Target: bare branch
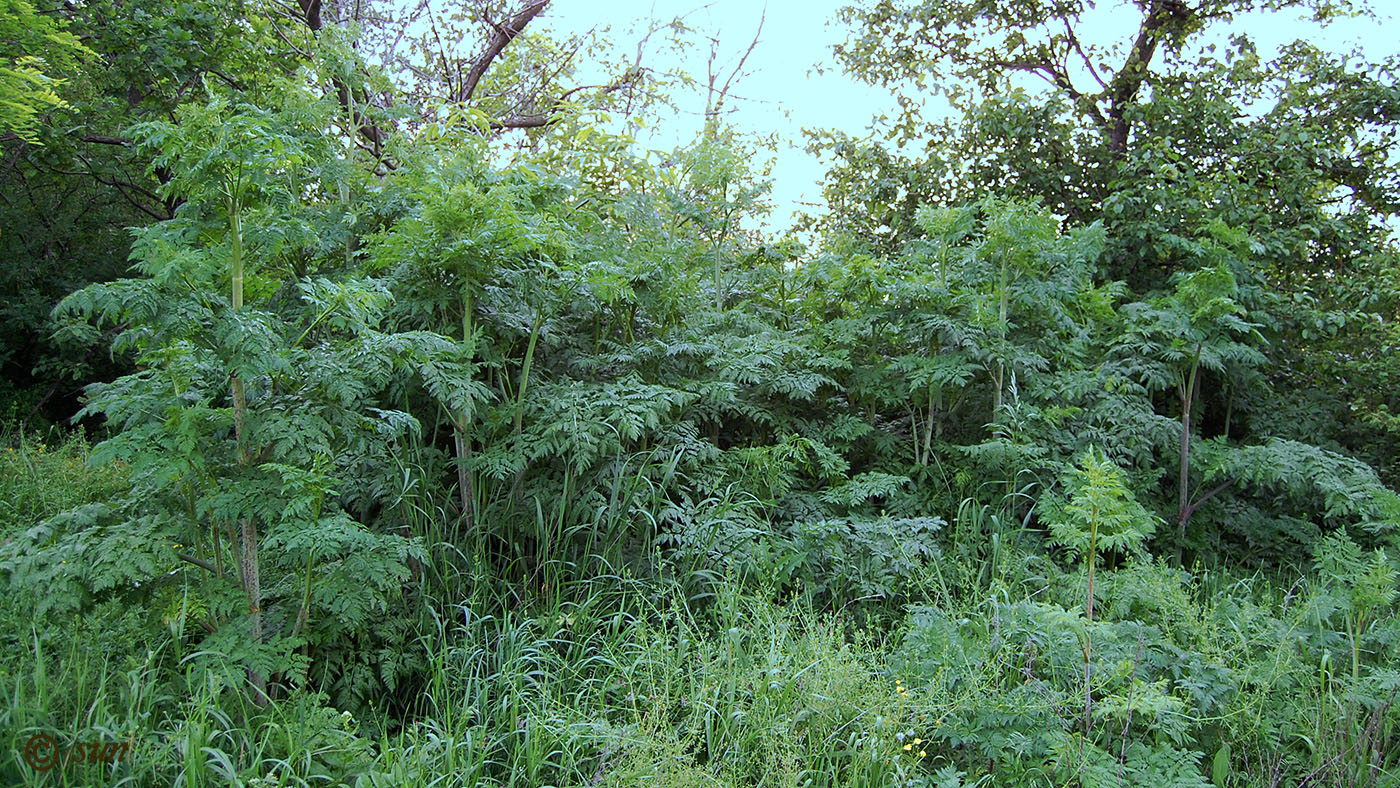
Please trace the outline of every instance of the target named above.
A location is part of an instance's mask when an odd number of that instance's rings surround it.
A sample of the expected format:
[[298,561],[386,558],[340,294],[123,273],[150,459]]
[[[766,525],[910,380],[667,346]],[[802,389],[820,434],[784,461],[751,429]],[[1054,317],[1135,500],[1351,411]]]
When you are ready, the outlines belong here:
[[[106,178],[94,171],[91,162],[79,152],[76,157],[87,167],[87,171],[70,171],[54,169],[55,173],[72,176],[84,176],[91,177],[101,184],[114,188],[123,199],[134,208],[158,221],[163,221],[173,217],[173,206],[156,195],[145,189],[135,184],[113,178]],[[138,193],[166,207],[167,212],[162,214],[143,204],[128,193],[128,189]]]
[[239,91],[246,91],[246,87],[242,83],[218,70],[214,69],[204,69],[208,72],[218,77],[232,88]]
[[278,23],[275,17],[269,16],[268,19],[276,35],[284,44],[304,58],[311,59],[311,53],[294,44]]
[[1186,508],[1183,514],[1183,518],[1187,520],[1192,516],[1198,507],[1217,494],[1230,486],[1230,482],[1225,482],[1209,490]]
[[727,79],[720,92],[716,107],[717,111],[719,105],[729,93],[734,81],[741,72],[745,63],[757,46],[766,20],[766,6],[761,15],[754,37]]
[[766,8],[765,6],[753,38],[726,79],[723,86],[717,90],[715,86],[717,79],[715,64],[719,42],[718,38],[712,38],[711,52],[707,67],[707,78],[708,90],[706,100],[705,118],[707,124],[721,113],[724,101],[729,94],[734,82],[742,72],[743,66],[758,44],[766,18]]
[[513,17],[503,25],[487,21],[496,30],[482,54],[473,62],[461,87],[460,94],[454,98],[461,102],[470,101],[478,85],[491,65],[515,37],[519,35],[530,22],[548,7],[550,0],[531,0]]
[[1110,87],[1099,74],[1097,69],[1081,44],[1067,16],[1064,20],[1068,41],[1073,49],[1079,56],[1093,78],[1104,91],[1109,91]]
[[1106,130],[1109,129],[1109,122],[1100,109],[1094,96],[1086,95],[1074,85],[1067,72],[1067,66],[1054,64],[1048,61],[1022,60],[995,60],[992,65],[999,68],[1027,73],[1038,77],[1050,84],[1065,91],[1072,101],[1084,109],[1095,123]]
[[204,569],[212,573],[217,571],[216,567],[209,561],[192,556],[182,552],[177,552],[176,555],[181,560]]
[[490,121],[489,128],[494,131],[515,129],[541,128],[551,125],[559,120],[559,116],[553,113],[536,115],[520,116]]
[[108,145],[125,146],[132,144],[132,140],[126,138],[101,135],[85,135],[81,140],[85,142]]
[[[448,89],[447,94],[450,99],[457,95],[457,89],[453,87],[453,68],[449,67],[450,59],[448,49],[444,44],[439,30],[436,16],[429,5],[425,0],[423,7],[429,17],[429,29],[438,48],[437,57],[443,69],[443,77],[446,81]],[[461,79],[460,62],[455,64],[455,70],[459,79]]]
[[625,88],[636,79],[637,74],[630,70],[608,85],[581,85],[564,92],[553,103],[552,109],[544,113],[516,116],[503,119],[490,121],[489,128],[494,131],[514,129],[542,128],[553,124],[562,119],[562,110],[569,97],[583,90],[596,89],[605,94]]

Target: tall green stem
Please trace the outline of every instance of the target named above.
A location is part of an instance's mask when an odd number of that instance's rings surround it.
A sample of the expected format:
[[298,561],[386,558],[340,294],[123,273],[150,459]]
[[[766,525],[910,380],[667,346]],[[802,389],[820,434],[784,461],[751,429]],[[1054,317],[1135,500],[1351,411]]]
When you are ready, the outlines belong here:
[[[262,643],[259,538],[256,521],[250,517],[244,517],[240,523],[240,567],[250,615],[250,635],[255,644]],[[238,200],[231,198],[228,205],[231,248],[231,307],[236,312],[244,306],[244,252],[241,234],[241,210]],[[252,462],[252,454],[249,444],[247,425],[247,400],[243,381],[236,371],[231,374],[231,383],[238,462],[245,466]],[[254,689],[254,703],[259,706],[267,704],[266,677],[253,668],[248,668],[248,678]]]
[[[1004,352],[1009,306],[1008,282],[1009,278],[1008,263],[1004,258],[1001,265],[1000,281],[998,334],[1003,346],[1000,352]],[[1004,375],[1004,360],[998,359],[996,364],[991,421],[995,422],[999,419],[1003,401]]]
[[716,311],[723,311],[722,269],[721,264],[720,245],[717,240],[713,246],[713,270],[716,306]]
[[[520,383],[516,399],[513,429],[514,442],[519,452],[523,439],[523,415],[525,399],[530,379],[533,358],[542,326],[543,315],[537,312],[522,363]],[[524,468],[523,464],[517,473],[512,487],[512,497],[517,497],[523,488]]]
[[1177,538],[1178,547],[1176,560],[1178,567],[1183,563],[1187,523],[1191,513],[1189,498],[1189,462],[1191,419],[1192,404],[1197,383],[1201,348],[1198,343],[1188,376],[1184,379],[1178,389],[1181,402],[1181,430],[1179,450],[1179,504]]
[[[308,547],[305,564],[303,594],[291,635],[294,639],[304,628],[308,623],[312,584],[312,576],[314,564],[313,559],[313,551]],[[324,503],[324,493],[318,499],[312,519],[313,523],[319,521]]]
[[[454,442],[458,460],[457,467],[459,492],[461,509],[467,529],[473,528],[475,518],[475,496],[474,477],[469,466],[472,455],[472,429],[471,418],[465,409],[454,415]],[[474,360],[473,323],[474,300],[471,290],[471,284],[469,280],[463,287],[462,296],[463,310],[462,323],[463,342],[472,348],[468,363]]]
[[[717,234],[712,244],[713,270],[716,305],[716,311],[722,312],[724,308],[724,302],[722,260],[721,254],[724,237],[727,233],[731,212],[726,210],[723,215],[724,224]],[[728,181],[726,180],[721,183],[721,201],[727,203]]]
[[929,383],[929,396],[928,415],[924,427],[924,438],[920,463],[927,466],[931,453],[931,447],[934,435],[934,424],[937,419],[939,423],[939,430],[941,438],[941,415],[938,410],[941,398],[941,387]]
[[1094,589],[1097,528],[1097,506],[1090,510],[1090,536],[1086,559],[1087,570],[1086,621],[1084,647],[1084,683],[1085,699],[1084,716],[1085,734],[1086,740],[1091,732],[1092,691],[1091,690],[1091,629],[1093,620],[1094,600]]
[[1366,622],[1362,616],[1349,614],[1346,618],[1346,625],[1352,653],[1352,681],[1353,687],[1359,687],[1360,669],[1360,637]]
[[541,329],[542,317],[537,315],[534,322],[524,358],[522,364],[521,379],[514,416],[514,431],[516,440],[519,440],[522,432],[524,402],[530,378],[533,359]]

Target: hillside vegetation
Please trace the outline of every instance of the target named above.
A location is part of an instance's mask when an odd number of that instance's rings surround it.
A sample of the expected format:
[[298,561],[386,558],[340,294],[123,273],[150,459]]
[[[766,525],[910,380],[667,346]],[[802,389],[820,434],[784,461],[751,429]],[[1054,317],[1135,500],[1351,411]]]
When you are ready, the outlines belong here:
[[[5,443],[0,458],[0,783],[31,786],[909,786],[1400,786],[1400,483],[1394,218],[1400,199],[1393,151],[1400,105],[1391,62],[1358,62],[1299,41],[1266,62],[1242,33],[1220,48],[1203,44],[1256,2],[1143,0],[1124,6],[1141,24],[1121,47],[1080,39],[1077,2],[868,2],[842,11],[853,33],[835,54],[852,77],[905,97],[906,112],[866,138],[814,130],[808,143],[828,159],[827,209],[782,236],[749,229],[769,210],[757,142],[725,123],[713,78],[704,133],[664,156],[641,149],[624,129],[682,99],[660,70],[528,28],[548,2],[470,4],[451,24],[483,36],[476,60],[413,62],[427,39],[383,50],[396,22],[338,6],[127,2],[10,4],[0,22],[0,114],[4,287]],[[589,54],[621,69],[612,83],[575,89],[576,60]],[[1321,1],[1264,3],[1281,18],[1366,12]],[[957,110],[952,120],[923,120],[917,97],[941,89]]]

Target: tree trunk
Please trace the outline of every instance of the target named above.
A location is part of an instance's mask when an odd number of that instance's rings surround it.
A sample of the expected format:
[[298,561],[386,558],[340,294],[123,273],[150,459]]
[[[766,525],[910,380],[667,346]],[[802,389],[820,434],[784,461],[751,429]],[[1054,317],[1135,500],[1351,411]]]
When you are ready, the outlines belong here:
[[1111,81],[1107,114],[1107,142],[1109,151],[1114,159],[1122,159],[1126,153],[1130,130],[1127,118],[1128,109],[1133,105],[1147,77],[1149,65],[1154,57],[1165,27],[1184,25],[1190,21],[1192,13],[1183,0],[1153,0],[1143,17],[1139,30],[1125,62]]

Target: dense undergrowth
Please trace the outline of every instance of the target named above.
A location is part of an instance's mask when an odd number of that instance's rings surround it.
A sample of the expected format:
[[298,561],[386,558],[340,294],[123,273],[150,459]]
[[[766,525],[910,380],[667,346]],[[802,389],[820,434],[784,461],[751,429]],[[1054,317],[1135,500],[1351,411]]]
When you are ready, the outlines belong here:
[[[231,77],[201,66],[165,107],[121,114],[146,99],[113,92],[123,138],[98,137],[149,181],[122,278],[103,240],[68,247],[97,259],[46,315],[55,281],[29,285],[21,324],[46,335],[25,385],[6,383],[0,487],[0,784],[34,786],[940,786],[1400,786],[1400,642],[1395,347],[1395,183],[1366,180],[1391,160],[1368,123],[1393,129],[1400,105],[1380,66],[1361,70],[1298,46],[1274,65],[1317,78],[1279,86],[1267,118],[1244,113],[1276,78],[1238,37],[1222,60],[1170,61],[1174,73],[1110,96],[1122,128],[1073,127],[1068,106],[1007,87],[941,128],[921,163],[831,134],[830,212],[810,223],[815,246],[746,229],[768,208],[755,150],[715,117],[689,147],[648,153],[554,93],[554,114],[507,147],[493,135],[504,127],[464,100],[406,119],[370,101],[391,89],[344,29],[313,18],[291,33],[239,4],[228,24]],[[893,80],[910,63],[883,34],[893,3],[864,14],[866,79]],[[84,383],[78,432],[31,432],[61,389]],[[1010,4],[980,4],[946,24],[973,27]],[[59,133],[36,119],[23,128],[61,158]],[[1144,32],[1187,22],[1146,12]]]
[[[6,594],[3,627],[5,780],[16,785],[650,785],[667,786],[938,785],[1394,785],[1397,779],[1395,694],[1400,690],[1393,570],[1343,543],[1322,546],[1315,572],[1247,576],[1200,564],[1190,573],[1144,555],[1099,572],[1093,620],[1085,618],[1086,574],[1044,552],[1041,535],[969,503],[937,536],[927,537],[892,519],[885,535],[899,559],[864,569],[865,583],[890,583],[891,595],[773,581],[774,575],[710,573],[658,556],[651,577],[636,577],[565,533],[552,559],[511,580],[487,571],[486,541],[452,542],[447,522],[430,525],[431,550],[410,592],[389,611],[398,643],[375,667],[377,692],[336,699],[314,680],[259,709],[247,699],[244,677],[202,661],[188,594],[159,608],[115,598],[93,604],[79,616],[33,616],[43,591]],[[125,482],[121,466],[84,467],[86,443],[23,438],[4,450],[5,539],[17,539],[34,519],[109,496]],[[51,772],[37,772],[19,762],[26,740],[36,733],[54,733],[63,754],[84,740],[129,741],[131,753],[112,766],[61,759]],[[793,572],[827,572],[830,558],[808,554]],[[777,552],[792,546],[756,536]]]

